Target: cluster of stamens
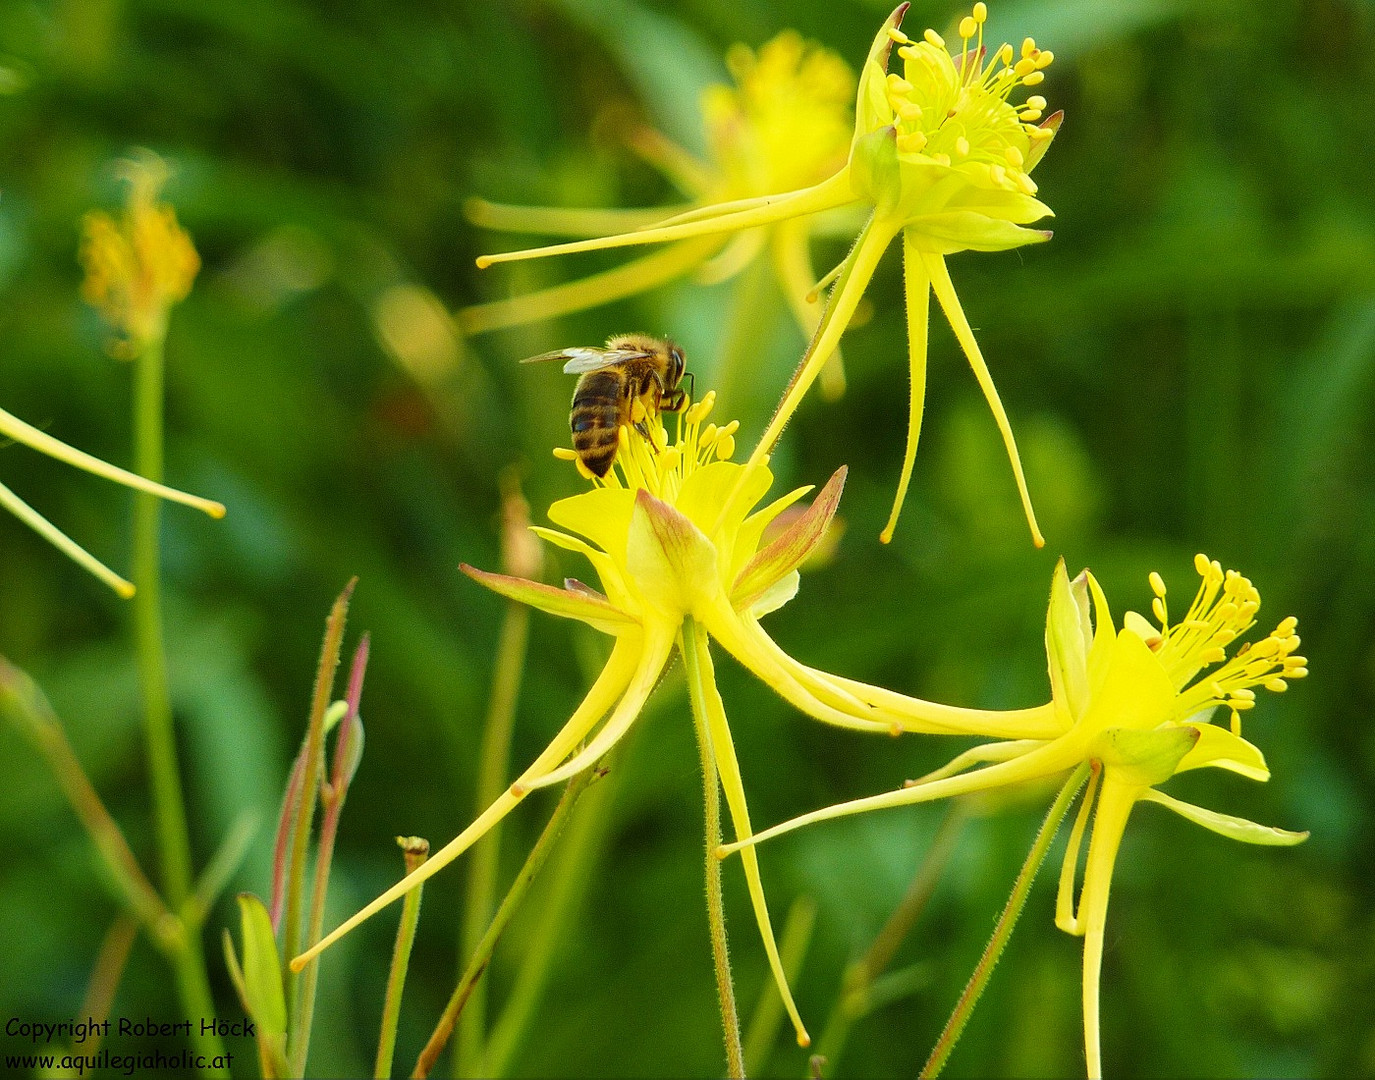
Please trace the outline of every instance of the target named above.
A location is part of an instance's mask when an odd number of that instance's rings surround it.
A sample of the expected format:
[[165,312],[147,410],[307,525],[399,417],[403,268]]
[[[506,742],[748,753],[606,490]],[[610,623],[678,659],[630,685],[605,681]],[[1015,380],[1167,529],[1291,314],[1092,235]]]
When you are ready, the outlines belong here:
[[705,422],[716,402],[716,392],[712,390],[676,414],[677,428],[675,439],[671,444],[660,414],[648,414],[639,408],[632,412],[631,423],[619,427],[619,447],[612,467],[603,478],[589,472],[574,450],[562,447],[554,448],[555,458],[575,462],[583,475],[599,487],[643,489],[668,502],[675,501],[684,481],[697,469],[715,461],[730,461],[735,451],[735,435],[739,428],[739,420],[733,420],[723,426]]
[[[1203,581],[1183,619],[1170,624],[1165,584],[1158,573],[1152,572],[1150,582],[1153,594],[1152,610],[1161,627],[1148,641],[1180,691],[1180,716],[1191,716],[1199,711],[1224,704],[1230,708],[1232,732],[1240,735],[1240,713],[1255,706],[1255,686],[1274,692],[1285,692],[1288,680],[1303,678],[1308,672],[1306,658],[1297,654],[1301,638],[1294,632],[1298,621],[1292,616],[1283,619],[1270,635],[1258,642],[1245,644],[1229,660],[1225,647],[1253,626],[1262,600],[1251,580],[1233,570],[1224,570],[1218,562],[1200,554],[1195,557],[1195,567]],[[1217,664],[1224,665],[1208,678],[1188,686],[1201,669]]]
[[[1052,51],[1038,49],[1033,38],[1026,38],[1015,61],[1013,45],[1004,43],[986,64],[982,29],[988,15],[985,3],[975,3],[972,14],[963,18],[959,27],[963,47],[957,59],[947,51],[943,37],[929,28],[919,42],[893,27],[888,34],[899,46],[898,53],[907,63],[907,78],[892,73],[887,76],[886,93],[895,116],[899,154],[923,154],[944,167],[973,161],[986,166],[993,183],[1034,194],[1037,188],[1025,171],[1029,145],[1051,137],[1052,130],[1037,126],[1047,104],[1044,96],[1032,95],[1019,107],[1008,102],[1009,95],[1019,86],[1034,87],[1044,80],[1044,71],[1054,60]],[[920,87],[910,79],[919,76]]]

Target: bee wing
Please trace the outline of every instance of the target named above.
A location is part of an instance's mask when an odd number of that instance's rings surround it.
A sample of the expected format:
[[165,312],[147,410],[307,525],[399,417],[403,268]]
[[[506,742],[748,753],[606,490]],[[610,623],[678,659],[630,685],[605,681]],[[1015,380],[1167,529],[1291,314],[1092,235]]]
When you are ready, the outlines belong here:
[[558,355],[567,360],[562,371],[572,374],[580,374],[599,370],[629,361],[648,358],[651,354],[642,350],[630,349],[610,349],[572,348]]
[[519,363],[526,364],[555,361],[567,361],[573,354],[589,351],[575,348],[569,349],[552,351],[522,359]]

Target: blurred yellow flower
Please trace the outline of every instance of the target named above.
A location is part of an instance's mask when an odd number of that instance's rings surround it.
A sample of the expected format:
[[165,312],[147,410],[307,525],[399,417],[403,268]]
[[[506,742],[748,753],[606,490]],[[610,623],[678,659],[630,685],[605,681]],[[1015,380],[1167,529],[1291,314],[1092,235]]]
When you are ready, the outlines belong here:
[[[37,450],[63,462],[134,489],[197,508],[215,518],[224,517],[225,509],[222,504],[184,493],[126,471],[67,445],[0,408],[0,435]],[[76,562],[126,598],[134,595],[134,586],[104,565],[21,499],[7,487],[0,483],[0,506],[12,513]]]
[[[1014,713],[991,713],[947,708],[829,676],[794,660],[760,627],[758,619],[791,600],[798,588],[798,568],[820,545],[838,505],[845,473],[838,470],[808,509],[766,545],[765,528],[811,489],[799,488],[756,510],[773,481],[767,466],[734,464],[736,421],[719,427],[708,420],[716,395],[712,392],[680,414],[677,436],[672,443],[657,417],[636,417],[650,438],[628,423],[619,429],[621,445],[606,478],[590,477],[594,489],[552,504],[548,515],[561,529],[533,529],[552,544],[585,555],[598,574],[602,592],[571,579],[561,588],[463,566],[465,573],[493,590],[557,616],[579,620],[616,639],[608,663],[569,722],[517,781],[466,829],[419,870],[379,897],[292,963],[296,970],[351,929],[453,861],[533,790],[564,781],[604,756],[634,723],[676,648],[684,651],[685,625],[701,627],[691,635],[695,665],[712,680],[708,637],[801,711],[819,720],[855,730],[880,733],[978,731],[996,735],[1046,734],[1052,721],[1050,707]],[[731,734],[713,682],[707,688],[711,748],[738,838],[749,838],[752,829]],[[758,924],[778,987],[802,1043],[808,1039],[783,975],[754,853],[746,852],[744,868]],[[557,456],[577,462],[573,450],[560,450]]]
[[[1132,808],[1139,801],[1155,802],[1226,837],[1254,844],[1285,845],[1300,843],[1309,835],[1267,827],[1180,801],[1155,789],[1177,773],[1206,766],[1227,769],[1254,780],[1266,781],[1270,774],[1260,750],[1240,736],[1240,714],[1255,705],[1255,686],[1279,693],[1308,672],[1292,617],[1285,618],[1268,637],[1227,657],[1227,646],[1254,625],[1261,598],[1250,580],[1200,555],[1194,561],[1203,583],[1183,617],[1171,624],[1163,579],[1152,573],[1154,625],[1132,612],[1116,633],[1106,599],[1094,577],[1086,571],[1071,583],[1061,561],[1055,573],[1047,621],[1046,640],[1057,735],[984,744],[956,757],[948,765],[902,789],[818,810],[721,848],[723,855],[810,823],[880,808],[918,803],[1054,778],[1088,762],[1094,774],[1072,832],[1062,866],[1056,921],[1068,933],[1085,936],[1083,1002],[1089,1077],[1101,1077],[1099,1033],[1099,982],[1109,889],[1117,850]],[[1080,847],[1090,816],[1093,821],[1084,878],[1077,907],[1072,897]],[[1230,730],[1211,723],[1210,716],[1221,706],[1230,710]]]
[[98,309],[119,336],[111,351],[123,358],[131,358],[165,335],[169,309],[187,297],[201,262],[188,234],[178,224],[173,207],[156,201],[171,172],[165,162],[151,151],[139,150],[118,165],[121,177],[129,184],[126,204],[118,220],[102,210],[85,214],[79,256],[86,273],[81,289],[83,299]]
[[[907,446],[892,512],[880,539],[890,540],[911,477],[924,405],[929,294],[934,291],[972,367],[1002,433],[1035,544],[1042,545],[1011,426],[949,276],[944,256],[964,250],[998,251],[1047,240],[1051,234],[1023,227],[1052,213],[1034,197],[1036,187],[1029,174],[1047,150],[1062,118],[1058,112],[1039,124],[1047,102],[1037,94],[1016,106],[1008,99],[1014,91],[1039,85],[1054,55],[1026,38],[1018,56],[1008,44],[988,55],[982,43],[987,5],[978,2],[960,24],[961,48],[953,55],[933,30],[915,42],[898,29],[908,4],[898,7],[878,33],[860,75],[853,136],[847,163],[826,179],[787,194],[739,198],[693,209],[676,217],[616,235],[478,258],[478,266],[533,257],[667,241],[685,244],[736,232],[738,244],[761,226],[779,227],[825,210],[855,204],[872,211],[846,258],[811,291],[836,283],[817,331],[782,401],[750,460],[756,463],[768,454],[805,394],[834,353],[886,248],[902,236],[906,280],[911,392]],[[887,71],[893,44],[906,65],[902,76]]]
[[[703,93],[701,106],[708,156],[704,162],[652,129],[635,125],[625,134],[630,146],[701,207],[782,193],[817,183],[844,166],[851,137],[855,77],[841,57],[787,29],[757,49],[737,43],[725,56],[734,85],[713,85]],[[467,333],[478,333],[585,309],[649,290],[693,271],[704,284],[728,280],[765,254],[804,337],[810,340],[822,314],[812,289],[816,276],[808,246],[814,223],[794,220],[743,232],[732,239],[723,236],[689,239],[649,256],[599,274],[515,298],[470,307],[458,313],[460,324]],[[654,222],[663,211],[582,210],[505,206],[475,199],[468,204],[472,221],[497,231],[588,237]],[[822,385],[833,395],[843,390],[843,371],[838,361],[825,368]]]

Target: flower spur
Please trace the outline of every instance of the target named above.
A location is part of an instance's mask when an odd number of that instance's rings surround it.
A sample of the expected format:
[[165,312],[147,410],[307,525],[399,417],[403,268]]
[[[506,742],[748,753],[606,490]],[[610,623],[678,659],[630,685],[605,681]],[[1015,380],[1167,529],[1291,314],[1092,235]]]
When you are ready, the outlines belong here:
[[[1285,617],[1268,637],[1227,657],[1227,646],[1253,626],[1261,596],[1248,579],[1200,555],[1194,560],[1202,584],[1182,620],[1170,624],[1165,585],[1157,573],[1150,576],[1158,628],[1132,611],[1115,633],[1107,601],[1095,578],[1086,571],[1071,584],[1061,561],[1054,576],[1046,634],[1056,736],[990,742],[959,755],[944,767],[900,789],[815,811],[720,848],[722,856],[808,824],[847,815],[1043,781],[1088,763],[1093,775],[1064,854],[1055,921],[1062,930],[1085,938],[1083,965],[1083,1012],[1089,1077],[1100,1077],[1099,987],[1109,888],[1116,855],[1130,813],[1137,802],[1154,802],[1228,838],[1261,845],[1293,845],[1309,835],[1267,827],[1177,800],[1155,788],[1178,773],[1206,766],[1222,768],[1254,780],[1266,781],[1270,774],[1260,750],[1241,736],[1241,714],[1254,706],[1256,686],[1276,693],[1307,674],[1306,659],[1297,653],[1296,619]],[[1092,828],[1078,905],[1072,901],[1081,844],[1091,816]],[[1229,728],[1211,723],[1210,715],[1220,707],[1229,710]]]
[[[950,278],[944,257],[963,250],[1000,251],[1046,240],[1051,234],[1024,227],[1052,213],[1039,199],[1030,174],[1050,145],[1062,117],[1059,112],[1042,121],[1046,99],[1033,94],[1018,106],[1008,100],[1013,90],[1038,86],[1054,56],[1027,38],[1018,57],[1006,43],[989,55],[982,45],[987,6],[979,2],[960,23],[961,49],[954,56],[934,30],[915,42],[898,29],[908,5],[898,7],[877,34],[859,78],[854,131],[847,163],[827,179],[798,190],[701,206],[655,224],[610,236],[480,257],[478,266],[542,256],[669,241],[684,243],[805,218],[847,204],[869,209],[870,216],[844,261],[812,288],[814,293],[834,281],[830,298],[806,353],[750,461],[760,464],[836,349],[886,248],[901,235],[906,283],[911,390],[907,443],[892,510],[880,539],[890,540],[911,478],[924,407],[929,295],[934,291],[972,368],[1000,429],[1035,544],[1043,545],[1010,423]],[[902,76],[887,71],[893,44],[906,65]]]
[[[222,504],[185,493],[146,479],[76,449],[0,409],[0,435],[39,451],[65,463],[131,488],[196,508],[215,518],[222,518],[226,511]],[[8,510],[78,564],[115,590],[121,597],[128,598],[134,594],[134,586],[102,563],[35,510],[5,485],[0,484],[0,506]]]

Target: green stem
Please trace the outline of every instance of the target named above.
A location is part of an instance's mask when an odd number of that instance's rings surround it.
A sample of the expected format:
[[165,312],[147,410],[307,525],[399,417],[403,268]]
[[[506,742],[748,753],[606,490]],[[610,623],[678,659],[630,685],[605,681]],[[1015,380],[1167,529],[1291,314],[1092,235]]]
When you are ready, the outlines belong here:
[[[303,749],[304,766],[299,809],[295,815],[287,882],[287,899],[283,932],[283,957],[289,960],[300,951],[309,842],[324,763],[324,727],[340,657],[348,609],[356,579],[349,582],[335,602],[328,617],[313,694],[311,712]],[[288,1057],[293,1075],[303,1075],[309,1044],[317,961],[313,961],[302,973],[285,972],[291,1005],[288,1038]],[[316,880],[323,873],[327,880],[329,855],[323,837]],[[322,926],[322,901],[321,920],[312,919],[312,937],[306,945],[314,945]]]
[[556,808],[498,909],[472,957],[430,1038],[418,1058],[412,1076],[427,1077],[450,1038],[469,998],[488,966],[499,938],[552,852],[580,795],[599,774],[597,767],[587,769],[570,779]]
[[[476,814],[494,802],[505,788],[516,708],[528,641],[529,610],[524,604],[508,603],[494,660],[493,682],[481,749],[476,800]],[[496,824],[473,848],[461,933],[461,960],[474,954],[493,915],[499,862],[501,823]],[[474,989],[460,1024],[454,1067],[455,1077],[481,1076],[486,1024],[486,982],[479,983]]]
[[705,812],[705,849],[707,910],[713,956],[723,1027],[728,1077],[742,1079],[746,1077],[739,1019],[730,967],[722,888],[721,861],[716,855],[721,839],[719,779],[708,727],[703,676],[697,657],[695,621],[689,617],[682,623],[683,656],[703,773]]
[[[132,547],[133,614],[136,657],[143,697],[146,745],[150,768],[164,894],[172,910],[181,912],[191,895],[192,882],[189,837],[182,784],[178,764],[165,654],[160,593],[160,500],[149,492],[135,495]],[[134,470],[152,482],[163,480],[164,335],[151,339],[134,361]],[[218,1035],[202,1033],[201,1019],[215,1016],[201,943],[199,920],[188,921],[175,964],[178,986],[184,1009],[191,1021],[191,1036],[198,1052],[212,1059],[225,1052]]]
[[849,966],[843,977],[841,990],[818,1043],[817,1052],[833,1070],[839,1060],[852,1025],[873,1007],[873,990],[875,982],[884,974],[901,944],[908,936],[923,912],[951,855],[968,814],[958,801],[948,807],[929,848],[900,903],[862,957]]
[[997,923],[991,938],[919,1076],[923,1080],[939,1075],[955,1046],[1009,939],[1022,910],[1031,885],[1067,811],[1089,776],[1089,765],[1085,763],[1076,768],[1065,783],[1044,819]]
[[[389,1078],[391,1074],[402,996],[417,926],[423,885],[408,893],[405,898],[386,987],[374,1076],[378,1078]],[[402,846],[407,876],[418,869],[428,858],[429,842],[419,837],[398,837],[398,843]]]

